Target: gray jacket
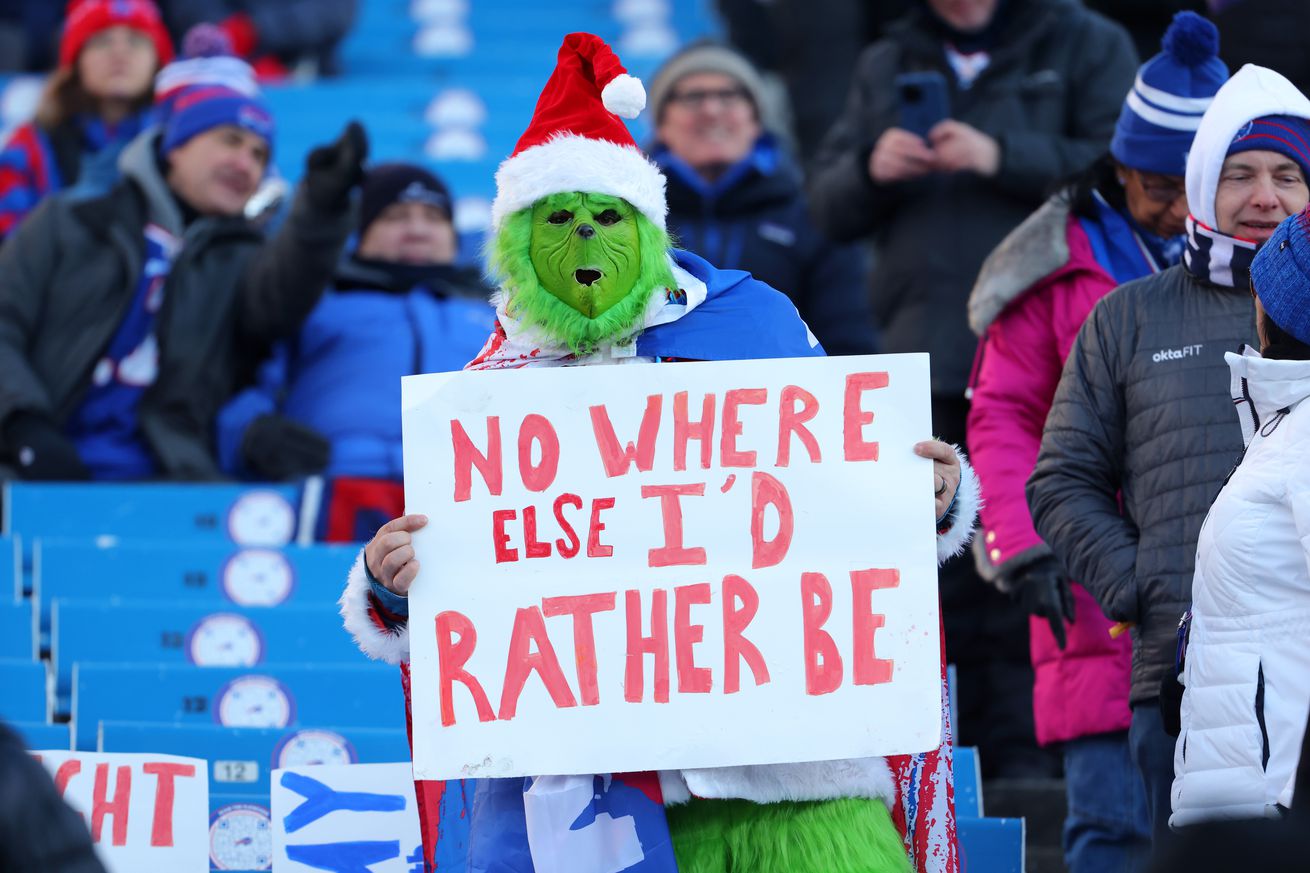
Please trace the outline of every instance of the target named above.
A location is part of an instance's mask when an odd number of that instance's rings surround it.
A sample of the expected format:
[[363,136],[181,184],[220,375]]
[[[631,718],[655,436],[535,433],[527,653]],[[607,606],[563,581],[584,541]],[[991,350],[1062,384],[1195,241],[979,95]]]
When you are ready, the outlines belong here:
[[0,249],[0,422],[19,411],[43,412],[61,426],[80,404],[91,383],[91,372],[133,301],[145,256],[144,226],[151,221],[184,239],[167,280],[156,327],[160,358],[158,378],[139,401],[139,426],[166,479],[212,479],[221,477],[213,452],[212,423],[220,406],[265,357],[272,342],[295,331],[330,280],[352,222],[348,208],[335,215],[313,208],[302,187],[279,234],[269,241],[244,218],[199,217],[184,228],[180,208],[161,175],[154,151],[159,132],[147,131],[127,148],[122,157],[123,180],[108,195],[84,201],[60,195],[46,199]]
[[[1137,56],[1123,28],[1069,0],[1009,0],[1010,22],[986,67],[969,89],[959,89],[946,59],[942,38],[931,30],[925,9],[918,7],[861,55],[845,111],[829,132],[814,163],[809,192],[814,219],[828,236],[841,242],[873,234],[879,251],[871,280],[874,311],[885,352],[930,351],[934,393],[963,394],[976,343],[966,321],[966,302],[981,264],[1007,233],[1040,206],[1051,183],[1086,166],[1106,150],[1124,99],[1134,80]],[[868,177],[868,158],[879,136],[900,121],[894,78],[900,72],[939,70],[950,84],[951,116],[995,138],[1002,149],[999,173],[992,179],[969,173],[933,175],[907,183],[877,185]]]
[[1078,579],[1112,620],[1135,623],[1131,701],[1135,704],[1158,697],[1160,680],[1175,657],[1176,632],[1181,616],[1189,608],[1197,538],[1205,515],[1242,449],[1242,433],[1230,399],[1230,376],[1223,355],[1255,340],[1254,309],[1247,289],[1223,287],[1197,280],[1180,265],[1120,287],[1099,302],[1081,330],[1067,361],[1045,427],[1038,461],[1026,489],[1036,529],[1074,579]]

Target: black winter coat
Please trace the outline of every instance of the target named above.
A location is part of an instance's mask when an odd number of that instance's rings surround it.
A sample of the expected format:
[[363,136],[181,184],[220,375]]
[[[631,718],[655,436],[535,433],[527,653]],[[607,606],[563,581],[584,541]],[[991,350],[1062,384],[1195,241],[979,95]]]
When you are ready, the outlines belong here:
[[1067,360],[1046,424],[1037,464],[1026,488],[1036,530],[1073,578],[1079,580],[1113,621],[1135,622],[1131,703],[1157,698],[1164,671],[1175,661],[1176,629],[1189,606],[1197,540],[1205,515],[1242,449],[1242,434],[1231,398],[1229,371],[1223,354],[1255,341],[1254,306],[1247,290],[1201,282],[1180,265],[1122,286],[1100,301],[1084,325]]
[[[1085,167],[1106,150],[1122,105],[1136,74],[1136,54],[1124,29],[1070,0],[1010,0],[1006,7],[1010,20],[991,54],[991,62],[968,89],[960,89],[924,8],[918,6],[861,55],[844,114],[828,133],[811,172],[809,191],[816,222],[835,240],[851,240],[873,233],[879,251],[871,278],[874,313],[884,352],[931,352],[933,392],[958,396],[964,392],[976,344],[966,320],[966,303],[982,261],[1010,231],[1041,205],[1051,182]],[[899,72],[939,70],[949,81],[951,116],[993,137],[1000,144],[1000,172],[992,179],[969,173],[934,175],[902,184],[876,185],[868,174],[869,157],[879,136],[900,122],[894,79]]]
[[[184,238],[164,287],[164,302],[155,322],[160,355],[157,381],[145,391],[138,409],[139,428],[165,479],[211,480],[221,476],[214,454],[212,428],[218,410],[267,355],[272,343],[296,330],[331,279],[352,221],[348,207],[332,214],[313,208],[302,187],[280,232],[268,240],[245,218],[200,217],[183,228],[180,211],[163,179],[153,153],[158,132],[149,131],[130,144],[122,159],[124,179],[108,195],[83,201],[60,195],[46,199],[0,247],[0,423],[22,410],[44,414],[62,426],[77,409],[91,384],[91,373],[133,301],[145,256],[144,228],[149,220]],[[10,454],[0,442],[0,456]]]
[[104,873],[104,868],[95,854],[86,824],[82,817],[62,800],[48,772],[27,752],[18,736],[0,722],[0,871],[16,873]]
[[752,166],[740,180],[715,197],[685,177],[686,167],[655,154],[667,177],[668,225],[680,248],[697,253],[719,268],[743,270],[788,296],[829,355],[873,354],[876,350],[872,315],[866,292],[866,255],[857,245],[832,243],[814,225],[808,212],[799,169],[781,150],[775,152],[778,164],[767,174]]

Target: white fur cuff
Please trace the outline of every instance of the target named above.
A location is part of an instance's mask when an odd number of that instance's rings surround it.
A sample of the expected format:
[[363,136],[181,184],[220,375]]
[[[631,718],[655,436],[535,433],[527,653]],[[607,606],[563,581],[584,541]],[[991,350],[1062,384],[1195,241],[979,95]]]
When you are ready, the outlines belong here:
[[959,446],[954,446],[961,468],[961,479],[956,495],[952,512],[951,527],[937,536],[937,553],[939,566],[951,558],[963,552],[970,541],[976,525],[981,503],[980,485],[976,474],[969,463],[963,450]]
[[399,664],[409,659],[409,636],[407,624],[393,632],[381,628],[375,621],[369,597],[371,588],[364,565],[364,554],[362,549],[348,576],[346,587],[339,600],[340,610],[346,630],[350,632],[360,649],[371,658],[391,664]]
[[890,808],[896,803],[896,791],[889,767],[883,757],[869,757],[815,762],[694,769],[659,773],[666,806],[686,802],[693,796],[709,799],[743,799],[758,803],[790,801],[809,801],[859,797],[882,800]]

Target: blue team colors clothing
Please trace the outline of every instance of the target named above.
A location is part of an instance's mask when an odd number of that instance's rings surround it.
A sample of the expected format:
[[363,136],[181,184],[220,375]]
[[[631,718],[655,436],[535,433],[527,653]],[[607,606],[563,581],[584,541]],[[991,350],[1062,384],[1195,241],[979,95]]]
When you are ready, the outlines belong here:
[[246,475],[240,452],[245,429],[260,415],[280,413],[316,430],[331,443],[331,459],[325,475],[400,480],[402,476],[400,378],[407,375],[458,370],[475,357],[489,336],[495,311],[484,300],[449,293],[456,281],[460,288],[477,287],[476,281],[466,281],[467,274],[447,269],[450,284],[432,278],[401,293],[380,278],[370,283],[369,272],[353,261],[344,266],[335,290],[327,292],[294,339],[280,346],[261,372],[258,386],[237,396],[220,415],[218,427],[219,456],[227,473]]
[[157,380],[159,351],[155,330],[156,317],[163,303],[165,283],[181,241],[161,227],[151,224],[145,228],[145,262],[134,298],[103,356],[98,360],[91,374],[92,385],[81,405],[68,421],[65,430],[77,446],[82,460],[96,480],[124,480],[148,478],[156,474],[157,464],[142,438],[136,413],[143,394]]

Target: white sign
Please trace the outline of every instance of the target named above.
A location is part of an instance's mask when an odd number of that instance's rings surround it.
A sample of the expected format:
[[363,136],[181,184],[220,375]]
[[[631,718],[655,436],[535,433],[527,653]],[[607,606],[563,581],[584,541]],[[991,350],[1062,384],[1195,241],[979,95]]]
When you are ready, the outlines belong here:
[[306,873],[324,870],[369,870],[373,873],[405,873],[422,868],[421,839],[410,763],[351,765],[319,765],[273,770],[271,788],[271,810],[273,826],[273,873]]
[[61,795],[86,821],[98,855],[109,873],[137,873],[144,870],[207,870],[209,865],[208,838],[208,765],[206,760],[165,755],[74,752],[65,750],[32,752],[50,772]]
[[409,377],[402,381],[406,510],[433,520],[413,541],[422,570],[409,596],[415,775],[423,779],[614,772],[771,763],[920,752],[937,747],[940,734],[940,662],[932,463],[913,454],[914,443],[931,437],[927,355],[902,355],[474,372]]

